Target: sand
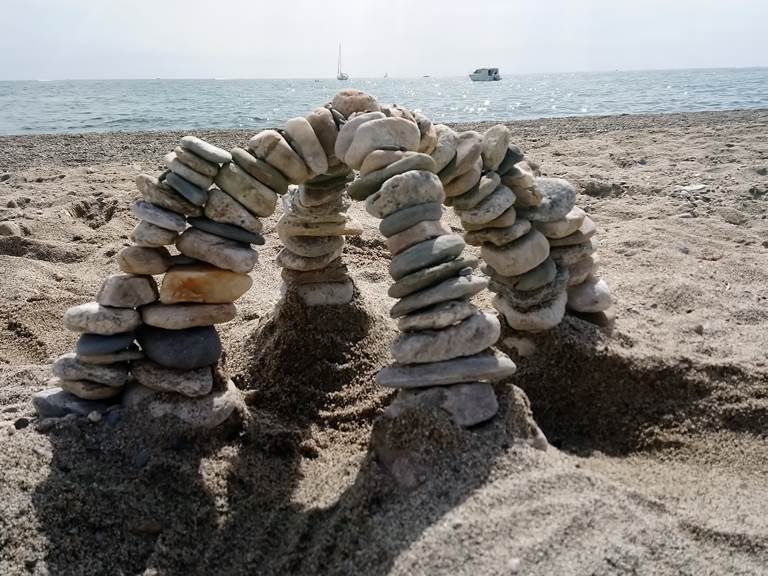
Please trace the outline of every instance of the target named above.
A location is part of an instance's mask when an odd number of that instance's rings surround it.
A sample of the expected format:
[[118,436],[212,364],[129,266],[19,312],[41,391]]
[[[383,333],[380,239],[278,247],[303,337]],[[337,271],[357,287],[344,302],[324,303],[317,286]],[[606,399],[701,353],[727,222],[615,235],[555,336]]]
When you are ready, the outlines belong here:
[[[579,185],[579,200],[599,226],[601,272],[615,293],[616,322],[603,329],[571,316],[553,333],[523,340],[507,332],[499,345],[519,362],[519,374],[497,386],[502,408],[498,419],[473,431],[456,431],[441,413],[415,412],[394,425],[378,417],[392,395],[374,384],[376,370],[389,362],[388,345],[396,329],[387,316],[388,252],[372,218],[357,204],[349,212],[366,227],[362,237],[351,239],[343,254],[358,288],[353,306],[312,315],[294,302],[279,302],[276,217],[269,218],[254,287],[239,303],[240,316],[221,328],[229,369],[249,404],[244,419],[203,438],[148,429],[132,415],[118,413],[103,421],[67,420],[46,431],[37,430],[29,396],[44,387],[52,358],[71,349],[76,339],[60,325],[65,308],[92,299],[104,275],[118,270],[111,257],[129,240],[134,177],[142,171],[157,172],[162,155],[176,145],[180,132],[0,137],[0,221],[18,224],[21,235],[0,238],[0,574],[100,575],[111,574],[565,574],[768,574],[768,368],[765,353],[768,337],[768,111],[556,119],[509,123],[517,141],[547,175],[567,177]],[[243,145],[248,132],[198,132],[220,146]],[[532,414],[553,445],[545,452],[531,446]],[[487,292],[477,302],[490,310]]]

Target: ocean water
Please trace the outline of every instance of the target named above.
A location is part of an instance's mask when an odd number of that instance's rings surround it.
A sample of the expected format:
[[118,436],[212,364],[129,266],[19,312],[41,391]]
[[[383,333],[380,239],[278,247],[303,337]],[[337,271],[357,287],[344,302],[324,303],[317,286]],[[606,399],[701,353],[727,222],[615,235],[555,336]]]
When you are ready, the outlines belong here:
[[104,80],[0,82],[0,134],[188,129],[201,128],[261,128],[279,125],[291,117],[302,115],[330,100],[337,91],[345,87],[355,87],[374,94],[382,102],[395,102],[423,112],[437,122],[488,121],[566,116],[768,108],[768,68],[752,68],[515,75],[504,74],[501,82],[471,82],[468,77],[399,79],[395,78],[357,79],[341,82],[334,79],[258,80],[235,79],[229,80]]

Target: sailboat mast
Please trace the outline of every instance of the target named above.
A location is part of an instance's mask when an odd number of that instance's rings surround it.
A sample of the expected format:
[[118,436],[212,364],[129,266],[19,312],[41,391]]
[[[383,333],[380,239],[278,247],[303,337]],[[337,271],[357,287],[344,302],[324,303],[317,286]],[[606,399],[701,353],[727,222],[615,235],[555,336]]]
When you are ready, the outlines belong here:
[[341,73],[341,45],[339,42],[338,53],[338,58],[337,75],[340,75]]

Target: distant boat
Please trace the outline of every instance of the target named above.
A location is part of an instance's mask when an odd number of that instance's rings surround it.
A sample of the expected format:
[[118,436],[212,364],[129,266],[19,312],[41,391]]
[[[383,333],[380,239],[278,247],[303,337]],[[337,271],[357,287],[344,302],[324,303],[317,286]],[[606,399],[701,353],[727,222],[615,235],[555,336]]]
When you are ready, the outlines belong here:
[[343,72],[341,66],[341,44],[339,43],[338,61],[337,74],[337,80],[344,81],[349,80],[349,75]]
[[498,68],[479,68],[481,69],[476,69],[473,73],[469,74],[469,78],[473,81],[497,81],[501,80]]
[[386,71],[383,77],[385,78],[388,78],[388,74]]

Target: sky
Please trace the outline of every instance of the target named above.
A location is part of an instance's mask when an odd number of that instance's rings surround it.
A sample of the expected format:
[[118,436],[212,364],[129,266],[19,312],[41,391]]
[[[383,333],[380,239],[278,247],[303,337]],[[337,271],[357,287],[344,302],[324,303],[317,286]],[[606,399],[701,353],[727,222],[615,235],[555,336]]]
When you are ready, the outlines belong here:
[[223,0],[2,0],[3,28],[0,38],[0,80],[39,79],[166,78],[325,78],[335,76],[338,44],[342,44],[344,69],[353,77],[408,76],[460,76],[479,67],[501,67],[502,74],[643,69],[768,66],[768,0],[423,0],[342,0],[330,1],[284,0]]

